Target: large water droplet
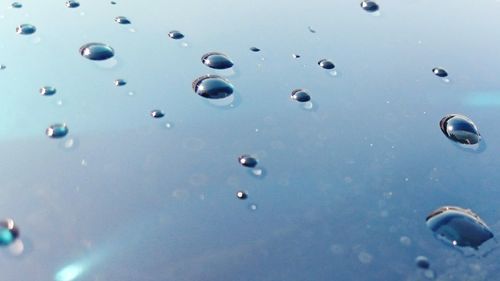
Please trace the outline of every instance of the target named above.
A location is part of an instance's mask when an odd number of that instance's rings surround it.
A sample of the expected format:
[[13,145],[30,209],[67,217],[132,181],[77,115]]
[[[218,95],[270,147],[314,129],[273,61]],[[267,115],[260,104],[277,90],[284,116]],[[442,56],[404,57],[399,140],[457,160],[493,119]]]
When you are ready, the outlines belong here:
[[51,138],[61,138],[67,135],[68,131],[69,131],[66,125],[67,124],[56,123],[58,124],[53,124],[46,129],[46,135]]
[[117,16],[119,17],[115,17],[114,21],[115,19],[115,23],[116,22],[120,24],[131,24],[131,21],[127,18],[123,16]]
[[23,35],[28,35],[32,34],[36,32],[36,28],[34,25],[28,24],[22,24],[16,27],[16,33]]
[[174,31],[170,31],[168,34],[169,37],[176,40],[184,38],[184,35],[180,32],[176,30],[172,30]]
[[436,76],[441,77],[447,77],[448,75],[447,71],[441,68],[437,67],[435,68],[433,68],[432,71]]
[[459,143],[468,145],[477,144],[481,138],[477,128],[473,121],[465,116],[458,114],[450,114],[441,119],[440,123],[440,127],[443,133],[450,139]]
[[311,100],[310,96],[305,90],[301,89],[297,89],[293,91],[292,90],[291,98],[299,102],[307,102]]
[[248,198],[248,195],[243,191],[239,191],[236,193],[236,197],[241,200],[244,200]]
[[154,109],[156,110],[152,110],[150,113],[150,115],[154,118],[160,118],[164,117],[165,114],[160,110],[159,109]]
[[470,247],[476,249],[482,244],[494,236],[485,222],[480,219],[478,215],[474,213],[469,209],[453,206],[445,206],[437,209],[428,215],[426,219],[426,224],[435,234],[439,238],[453,246],[464,247]]
[[257,166],[258,162],[254,157],[245,154],[238,157],[238,161],[241,165],[249,168],[253,168]]
[[44,96],[51,96],[55,94],[56,92],[56,88],[49,86],[44,86],[39,89],[40,94]]
[[76,8],[80,6],[80,3],[78,1],[72,0],[68,0],[70,1],[66,1],[65,5],[67,6],[65,7],[72,8]]
[[232,61],[224,54],[216,52],[211,52],[204,55],[203,55],[201,59],[203,63],[204,64],[211,68],[218,69],[226,69],[231,67],[234,65]]
[[199,95],[206,98],[213,99],[219,99],[224,98],[229,96],[233,93],[234,89],[233,85],[227,80],[217,75],[207,75],[200,77],[193,81],[192,86],[193,90]]
[[318,65],[323,68],[326,69],[330,70],[331,69],[335,68],[335,65],[330,61],[326,59],[320,59],[322,60],[318,61]]
[[12,244],[19,236],[19,231],[17,227],[12,219],[5,219],[1,221],[0,222],[0,246],[6,246]]
[[379,8],[378,4],[372,1],[366,0],[367,1],[362,1],[361,4],[360,4],[363,9],[368,12],[375,12],[379,10]]
[[13,2],[11,5],[11,7],[16,8],[22,8],[22,3],[18,2]]
[[113,57],[114,55],[114,49],[111,47],[105,44],[101,43],[88,43],[82,46],[81,46],[79,50],[81,55],[86,58],[92,60],[106,60]]

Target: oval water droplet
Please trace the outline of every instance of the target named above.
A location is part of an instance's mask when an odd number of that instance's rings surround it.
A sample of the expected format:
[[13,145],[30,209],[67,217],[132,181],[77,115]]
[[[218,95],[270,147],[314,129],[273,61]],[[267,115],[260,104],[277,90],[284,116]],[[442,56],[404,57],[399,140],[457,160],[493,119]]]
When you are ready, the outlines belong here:
[[330,61],[326,59],[322,59],[318,61],[318,65],[323,68],[326,69],[330,70],[331,69],[335,68],[335,65]]
[[101,43],[87,43],[80,47],[79,51],[82,56],[90,60],[106,60],[113,57],[114,55],[114,49],[111,47],[105,44]]
[[184,35],[180,32],[176,30],[172,30],[174,31],[170,31],[168,34],[169,37],[176,40],[184,38]]
[[156,110],[152,110],[150,113],[150,115],[154,118],[160,118],[164,117],[165,114],[160,110],[159,109],[154,109]]
[[115,16],[115,20],[114,18],[115,22],[116,22],[120,24],[131,24],[131,21],[127,18],[123,16],[117,16],[116,18]]
[[257,166],[258,162],[254,157],[245,154],[238,157],[238,161],[242,166],[250,168],[253,168]]
[[72,0],[68,0],[70,1],[66,1],[65,5],[67,6],[65,7],[72,8],[76,8],[80,6],[80,3],[78,1]]
[[310,96],[305,90],[301,89],[297,89],[293,91],[292,90],[291,98],[299,102],[307,102],[311,100]]
[[56,88],[49,86],[44,86],[39,89],[40,94],[44,96],[51,96],[55,94],[56,92]]
[[23,35],[30,35],[36,32],[36,28],[34,25],[28,24],[22,24],[16,27],[16,33]]
[[430,267],[430,263],[427,257],[423,256],[417,256],[415,260],[417,267],[424,269],[428,269]]
[[19,9],[20,8],[22,8],[22,3],[18,2],[13,2],[11,5],[11,7]]
[[250,47],[250,50],[253,52],[258,52],[261,50],[259,48],[255,47]]
[[114,5],[118,4],[114,1],[111,1],[110,4]]
[[0,65],[0,70],[5,70],[6,69],[6,65],[2,65],[4,64]]
[[13,243],[19,236],[19,231],[17,227],[12,219],[5,219],[1,221],[0,222],[0,246],[7,246]]
[[248,195],[243,191],[239,191],[236,193],[236,197],[241,200],[244,200],[248,198]]
[[292,57],[296,59],[300,58],[301,56],[298,54],[292,54]]
[[448,76],[448,75],[447,71],[442,68],[436,67],[437,68],[433,68],[432,71],[436,76],[441,77],[443,78]]
[[67,124],[56,123],[58,124],[53,124],[49,126],[46,130],[46,135],[51,138],[61,138],[67,135],[69,130],[68,129],[66,125]]
[[123,79],[116,79],[114,82],[115,86],[119,86],[118,87],[126,85],[128,83]]
[[378,4],[372,1],[366,0],[367,1],[362,1],[360,5],[365,11],[370,12],[375,12],[379,10],[379,8]]
[[218,69],[225,69],[230,68],[234,65],[232,61],[224,54],[217,52],[211,52],[202,56],[201,61],[202,59],[202,63],[211,68]]
[[478,215],[474,213],[469,209],[453,206],[444,206],[435,210],[428,215],[426,219],[426,223],[430,230],[432,230],[436,236],[451,245],[461,247],[470,247],[477,250],[479,246],[494,236],[488,226],[480,219]]
[[228,80],[221,77],[217,75],[206,75],[200,77],[193,81],[192,86],[193,90],[199,95],[206,98],[213,99],[221,99],[230,96],[234,92],[234,88],[232,84]]
[[458,114],[450,114],[442,118],[440,122],[440,127],[443,133],[450,139],[459,143],[464,144],[470,145],[477,144],[481,138],[477,128],[473,121],[465,116]]

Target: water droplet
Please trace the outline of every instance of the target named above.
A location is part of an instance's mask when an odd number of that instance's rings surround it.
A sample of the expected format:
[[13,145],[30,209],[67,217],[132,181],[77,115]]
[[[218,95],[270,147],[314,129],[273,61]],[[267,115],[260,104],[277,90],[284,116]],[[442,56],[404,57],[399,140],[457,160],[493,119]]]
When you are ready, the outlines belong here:
[[310,96],[305,90],[301,89],[297,89],[293,91],[292,90],[291,98],[299,102],[306,102],[311,100]]
[[68,131],[69,131],[66,125],[66,124],[57,123],[50,126],[46,129],[46,135],[50,137],[51,138],[61,138],[67,135]]
[[296,59],[300,58],[301,56],[297,54],[292,54],[292,57]]
[[159,109],[154,109],[156,110],[152,110],[150,113],[150,115],[154,118],[160,118],[164,117],[164,113],[160,110]]
[[432,71],[436,76],[441,77],[447,77],[448,75],[447,71],[444,70],[444,69],[437,67],[435,68],[433,68]]
[[443,133],[450,139],[459,143],[464,144],[471,145],[476,144],[482,139],[475,124],[470,119],[465,116],[458,114],[450,114],[442,118],[440,122],[440,127]]
[[379,10],[379,8],[378,4],[372,1],[366,0],[364,1],[362,1],[361,4],[360,4],[363,9],[368,12],[375,12]]
[[254,157],[245,154],[238,157],[238,161],[241,165],[246,167],[253,168],[257,166],[258,162]]
[[216,52],[211,52],[202,56],[201,60],[203,61],[201,62],[211,68],[218,69],[225,69],[230,68],[234,65],[232,61],[224,54]]
[[19,231],[17,227],[12,219],[5,219],[1,221],[0,222],[0,246],[6,246],[12,244],[19,236]]
[[65,7],[72,8],[76,8],[80,6],[80,3],[78,1],[72,0],[68,0],[70,1],[66,1],[65,5],[67,6]]
[[326,69],[330,70],[331,69],[335,68],[335,65],[330,61],[326,59],[322,59],[318,61],[318,65],[323,68]]
[[115,16],[115,20],[114,18],[115,22],[116,22],[120,24],[131,24],[131,21],[127,18],[123,16],[117,16],[116,18]]
[[221,99],[229,96],[233,93],[234,89],[233,85],[227,80],[217,75],[206,75],[200,77],[193,81],[192,86],[193,90],[199,95],[206,98],[211,99]]
[[36,28],[34,25],[28,24],[22,24],[17,27],[16,28],[16,33],[23,35],[28,35],[32,34],[36,32]]
[[172,30],[174,31],[170,31],[168,34],[169,37],[176,40],[184,38],[184,35],[180,32],[176,30]]
[[469,209],[453,206],[444,206],[435,210],[427,216],[426,221],[427,226],[433,231],[438,238],[452,245],[462,247],[470,247],[476,249],[482,244],[493,237],[493,234],[485,223],[485,222],[480,219],[478,215],[474,213]]
[[19,8],[17,9],[22,8],[22,4],[19,2],[13,2],[11,5],[12,8]]
[[127,84],[127,82],[123,79],[116,79],[114,82],[115,86],[123,86]]
[[0,70],[2,70],[6,69],[6,66],[2,64],[1,66],[0,64]]
[[84,45],[79,49],[81,55],[86,58],[90,60],[106,60],[113,57],[114,55],[114,49],[111,47],[105,44],[101,43],[88,43]]
[[110,4],[114,5],[118,4],[114,1],[111,1]]
[[310,26],[308,26],[308,30],[312,33],[316,33],[316,31]]
[[415,260],[417,267],[424,269],[428,269],[430,267],[430,263],[427,257],[423,256],[417,256]]
[[260,49],[256,47],[252,47],[249,49],[253,52],[259,52],[260,50]]
[[40,94],[44,96],[51,96],[55,94],[56,92],[56,88],[49,86],[44,86],[39,89]]
[[247,199],[248,195],[243,191],[239,191],[236,193],[236,197],[239,199],[243,200]]

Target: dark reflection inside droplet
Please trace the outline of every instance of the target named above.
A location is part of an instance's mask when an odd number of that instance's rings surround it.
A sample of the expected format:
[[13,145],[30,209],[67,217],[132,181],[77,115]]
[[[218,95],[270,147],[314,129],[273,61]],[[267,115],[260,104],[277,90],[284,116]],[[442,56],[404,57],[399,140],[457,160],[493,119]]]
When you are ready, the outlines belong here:
[[156,110],[152,110],[150,113],[150,115],[154,118],[160,118],[164,117],[165,114],[160,110],[159,109],[154,109]]
[[362,1],[361,4],[360,4],[363,9],[368,12],[374,12],[379,10],[379,8],[378,4],[372,1],[366,0],[368,1]]
[[36,32],[36,28],[34,25],[28,24],[22,24],[17,27],[16,28],[16,32],[19,34],[24,35],[28,35],[32,34]]
[[322,60],[318,61],[318,65],[323,68],[326,69],[330,70],[331,69],[335,68],[335,65],[330,61],[326,59],[320,59]]
[[17,227],[12,219],[5,219],[1,221],[0,222],[0,246],[6,246],[12,244],[19,236],[19,231]]
[[46,130],[46,135],[51,138],[61,138],[67,135],[68,131],[69,131],[66,125],[64,124],[59,123],[49,126]]
[[216,52],[211,52],[204,55],[203,55],[201,59],[203,63],[204,64],[211,68],[218,69],[226,69],[231,67],[234,65],[232,61],[224,54]]
[[301,89],[297,89],[293,91],[292,90],[291,98],[299,102],[306,102],[311,100],[310,96],[305,90]]
[[105,60],[110,58],[114,56],[114,49],[107,45],[102,43],[88,43],[79,48],[80,54],[84,57],[91,60]]
[[70,0],[65,3],[66,7],[71,8],[76,8],[80,6],[80,3],[74,0]]
[[56,88],[49,86],[44,86],[39,89],[40,94],[44,96],[51,96],[55,94],[56,92]]
[[184,35],[180,32],[176,30],[172,30],[174,31],[170,31],[168,34],[169,37],[176,40],[184,38]]
[[236,193],[236,197],[241,200],[244,200],[248,198],[248,195],[243,191],[239,191]]
[[447,71],[441,68],[437,67],[435,68],[433,68],[432,71],[436,76],[441,77],[447,77],[448,75]]
[[241,165],[249,168],[253,168],[257,166],[258,162],[254,157],[245,154],[238,157],[238,161]]
[[233,85],[227,80],[217,75],[207,75],[200,77],[193,81],[192,86],[193,90],[199,95],[206,98],[213,99],[219,99],[224,98],[229,96],[233,93],[234,89]]
[[443,133],[450,139],[459,143],[468,145],[477,144],[481,139],[480,135],[476,126],[473,121],[465,116],[458,114],[450,114],[441,119],[440,123],[440,127]]
[[480,219],[478,215],[474,213],[469,209],[453,206],[444,206],[433,211],[426,219],[427,226],[435,233],[437,237],[454,246],[463,247],[470,247],[476,249],[482,244],[494,236],[488,226]]
[[116,22],[120,24],[131,24],[131,21],[127,18],[123,16],[117,16],[119,17],[115,17],[114,21],[115,19],[115,23]]
[[252,47],[249,49],[253,52],[259,52],[260,50],[260,49],[256,47]]

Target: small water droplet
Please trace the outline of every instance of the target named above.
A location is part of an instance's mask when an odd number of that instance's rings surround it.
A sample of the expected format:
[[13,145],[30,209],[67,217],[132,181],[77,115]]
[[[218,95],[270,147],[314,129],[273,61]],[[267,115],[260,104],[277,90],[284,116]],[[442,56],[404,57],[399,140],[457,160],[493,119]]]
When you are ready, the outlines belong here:
[[202,63],[211,68],[218,69],[225,69],[230,68],[234,65],[232,61],[224,54],[217,52],[211,52],[204,55],[203,55],[201,59]]
[[184,35],[180,32],[176,30],[172,30],[174,31],[170,31],[168,34],[169,37],[176,40],[184,38]]
[[415,260],[417,267],[424,269],[428,269],[430,267],[430,263],[427,257],[423,256],[417,256]]
[[46,135],[51,138],[61,138],[67,135],[68,131],[69,131],[66,125],[66,124],[57,123],[50,126],[46,129]]
[[316,33],[316,31],[310,26],[308,26],[308,30],[312,33]]
[[292,57],[296,59],[300,58],[301,56],[298,54],[292,54]]
[[4,64],[0,65],[0,70],[2,70],[6,69],[6,65],[2,65]]
[[90,60],[106,60],[113,57],[114,55],[114,49],[111,47],[105,44],[101,43],[87,43],[80,47],[79,51],[82,56]]
[[254,157],[245,154],[238,157],[238,161],[241,165],[246,167],[253,168],[257,166],[258,162]]
[[253,52],[258,52],[261,50],[259,48],[255,47],[250,47],[250,50]]
[[22,4],[19,2],[13,2],[11,5],[12,8],[18,8],[16,9],[22,8]]
[[442,118],[439,124],[442,131],[448,138],[459,143],[469,145],[477,144],[481,139],[481,137],[476,126],[473,121],[465,116],[458,114],[449,114]]
[[253,203],[249,205],[249,209],[252,211],[256,211],[258,208],[259,207],[255,204]]
[[39,89],[39,93],[44,96],[51,96],[55,94],[57,90],[56,89],[56,88],[49,86],[44,86]]
[[119,16],[115,17],[114,21],[120,24],[131,24],[131,21],[127,18],[123,16]]
[[335,68],[335,65],[330,61],[326,59],[322,59],[318,61],[318,65],[323,68],[326,69],[330,70],[331,69]]
[[154,109],[156,110],[152,110],[150,113],[150,115],[154,118],[160,118],[164,117],[164,113],[160,110],[159,109]]
[[72,8],[76,8],[80,6],[80,3],[78,1],[72,0],[68,0],[70,1],[66,1],[65,5],[67,6],[65,7]]
[[299,102],[307,102],[311,100],[310,96],[305,90],[301,89],[296,89],[292,91],[291,98]]
[[233,94],[234,88],[232,84],[228,80],[221,77],[217,75],[206,75],[200,77],[193,81],[192,86],[194,92],[203,97],[210,99],[220,99],[225,98]]
[[30,35],[36,32],[36,28],[34,25],[28,24],[22,24],[16,27],[16,33],[23,35]]
[[453,206],[444,206],[435,210],[428,215],[426,219],[426,223],[430,230],[432,230],[438,238],[454,246],[465,247],[470,247],[476,250],[482,244],[493,237],[494,235],[484,221],[481,220],[478,215],[474,213],[469,209]]
[[370,12],[375,12],[379,10],[379,8],[378,4],[372,1],[366,0],[364,1],[362,1],[360,5],[365,11]]
[[440,77],[444,78],[442,77],[447,77],[448,75],[447,71],[442,68],[436,67],[437,68],[433,68],[432,71],[436,76]]
[[115,5],[118,3],[114,1],[111,1],[110,4]]
[[13,243],[19,236],[19,231],[17,227],[12,219],[8,218],[1,221],[0,222],[0,246],[7,246]]
[[114,85],[118,87],[126,85],[128,83],[123,79],[117,79],[115,80],[114,81]]
[[236,197],[241,200],[243,200],[247,199],[248,195],[243,191],[239,191],[236,193]]

